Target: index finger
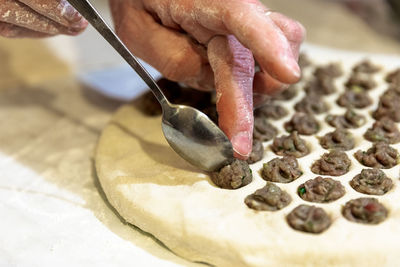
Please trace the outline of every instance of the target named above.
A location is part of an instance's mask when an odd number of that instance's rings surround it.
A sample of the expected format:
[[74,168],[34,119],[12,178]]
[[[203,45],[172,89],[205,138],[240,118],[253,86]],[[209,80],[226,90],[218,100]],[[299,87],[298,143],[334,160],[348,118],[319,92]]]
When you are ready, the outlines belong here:
[[238,0],[230,1],[228,6],[225,1],[205,0],[203,1],[196,1],[195,12],[196,20],[203,26],[211,30],[220,34],[232,34],[246,47],[250,49],[260,66],[270,74],[274,78],[283,83],[294,83],[299,80],[301,73],[297,61],[292,52],[291,45],[282,31],[266,14],[267,10],[258,0]]
[[250,51],[242,46],[233,36],[216,36],[209,42],[208,51],[209,62],[214,72],[217,97],[217,109],[219,117],[219,125],[231,141],[236,157],[243,159],[247,159],[252,149],[253,115],[252,88],[254,72],[254,62],[253,57]]

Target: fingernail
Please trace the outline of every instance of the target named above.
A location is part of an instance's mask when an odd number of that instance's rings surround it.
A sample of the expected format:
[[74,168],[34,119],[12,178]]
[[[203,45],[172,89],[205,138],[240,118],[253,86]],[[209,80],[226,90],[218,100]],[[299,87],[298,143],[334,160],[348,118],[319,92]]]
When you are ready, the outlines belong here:
[[249,132],[240,132],[232,138],[231,141],[233,148],[234,151],[240,155],[244,157],[248,157],[250,155],[251,151],[251,147],[252,147],[251,143],[252,143],[251,137]]
[[82,28],[85,21],[80,13],[75,10],[68,2],[64,1],[60,3],[61,14],[62,16],[71,23],[70,26],[72,28]]
[[80,20],[80,14],[68,3],[66,2],[65,1],[61,7],[61,15],[69,21],[72,22],[76,22]]

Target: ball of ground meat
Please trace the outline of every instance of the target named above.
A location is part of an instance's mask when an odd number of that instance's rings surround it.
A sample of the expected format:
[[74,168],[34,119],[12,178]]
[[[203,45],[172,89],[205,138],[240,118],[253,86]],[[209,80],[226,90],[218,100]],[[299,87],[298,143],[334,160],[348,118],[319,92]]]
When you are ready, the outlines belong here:
[[338,128],[356,128],[360,127],[365,124],[366,120],[365,116],[357,114],[357,113],[350,109],[348,109],[344,115],[328,115],[326,118],[326,122],[333,127]]
[[353,72],[357,72],[368,73],[370,74],[378,72],[381,70],[381,66],[370,63],[372,62],[368,60],[364,60],[354,66],[353,68]]
[[339,128],[334,131],[329,133],[328,133],[320,139],[320,143],[323,148],[328,149],[336,149],[349,150],[354,148],[355,142],[353,137],[351,133],[346,130],[342,128]]
[[363,169],[360,174],[356,175],[350,182],[351,187],[357,191],[361,193],[372,195],[382,195],[389,191],[393,187],[393,183],[391,179],[387,177],[383,171],[379,169]]
[[400,97],[394,89],[392,88],[388,90],[380,97],[379,103],[377,109],[372,113],[373,117],[377,120],[379,120],[386,117],[387,118],[391,119],[396,122],[400,122]]
[[279,187],[272,183],[267,183],[266,186],[258,190],[254,193],[250,195],[245,198],[245,204],[250,208],[259,211],[276,211],[281,209],[285,207],[290,203],[292,199],[288,193],[280,189]]
[[253,138],[262,141],[268,141],[272,139],[277,135],[278,131],[271,123],[270,124],[266,118],[258,117],[256,117],[254,120]]
[[352,88],[353,86],[357,86],[362,88],[365,90],[369,90],[374,88],[378,85],[377,84],[371,75],[359,72],[356,72],[352,74],[352,75],[349,79],[345,84],[346,87],[348,88]]
[[305,113],[314,114],[320,114],[325,112],[329,109],[327,104],[325,102],[321,97],[320,95],[312,94],[307,94],[302,100],[297,103],[296,103],[294,107],[296,111]]
[[[203,111],[205,109],[210,106],[215,105],[215,103],[212,103],[212,95],[210,92],[198,91],[186,87],[182,87],[177,83],[163,78],[157,81],[158,85],[168,100],[172,103],[177,104],[181,104],[191,106]],[[138,108],[146,114],[146,115],[155,116],[161,115],[162,111],[161,106],[157,100],[151,92],[146,92],[142,97],[138,99]],[[214,118],[210,117],[212,120]]]
[[138,107],[141,112],[148,116],[158,116],[162,114],[162,108],[160,104],[155,97],[152,92],[148,92],[144,94],[138,99]]
[[273,103],[273,101],[269,101],[269,102],[262,106],[256,109],[254,112],[255,117],[262,117],[275,120],[278,120],[286,116],[288,113],[287,109],[277,104]]
[[210,173],[211,179],[214,183],[216,185],[221,188],[226,189],[236,189],[244,186],[248,184],[252,181],[252,172],[247,162],[242,160],[234,159],[232,163],[223,167],[217,172]]
[[211,105],[211,106],[206,107],[202,109],[202,112],[208,116],[214,123],[218,124],[218,113],[215,105]]
[[337,104],[343,107],[352,108],[364,108],[369,106],[373,103],[367,92],[357,89],[360,87],[352,87],[352,89],[348,90],[345,91],[337,100]]
[[252,164],[259,161],[263,158],[264,154],[264,148],[262,142],[259,140],[255,139],[253,140],[252,151],[248,159],[247,158],[247,163],[250,164]]
[[383,93],[381,97],[396,98],[398,100],[400,96],[400,86],[398,85],[390,85],[388,89]]
[[328,229],[331,224],[331,219],[327,213],[323,209],[314,206],[304,205],[300,205],[295,208],[292,212],[287,215],[286,219],[289,225],[294,229],[300,231],[311,233],[320,233]]
[[395,85],[400,85],[400,68],[396,70],[395,70],[387,75],[385,79],[388,82]]
[[343,185],[339,181],[329,178],[323,178],[319,176],[314,179],[309,180],[303,184],[298,187],[298,193],[301,198],[307,201],[321,203],[325,203],[334,201],[342,197],[345,193],[345,189]]
[[[200,91],[198,90],[194,90],[191,88],[186,87],[182,87],[179,97],[177,94],[177,96],[173,95],[169,97],[166,98],[168,99],[172,99],[169,101],[175,104],[180,104],[190,106],[195,108],[201,110],[208,106],[215,105],[215,103],[212,103],[212,96],[211,92]],[[167,89],[163,91],[168,91],[171,89],[167,87],[164,87]],[[167,94],[171,95],[171,92]]]
[[314,76],[317,77],[325,77],[336,78],[341,76],[342,74],[343,76],[343,71],[341,65],[338,63],[331,63],[326,65],[317,67],[314,72]]
[[348,172],[351,164],[351,162],[346,153],[340,150],[332,150],[331,152],[323,154],[321,158],[313,163],[311,167],[311,171],[316,174],[322,175],[339,176],[344,174]]
[[283,136],[275,138],[271,146],[271,149],[278,155],[284,156],[285,155],[289,156],[293,156],[297,158],[302,157],[308,154],[309,150],[305,141],[299,137],[297,131],[293,131],[289,136]]
[[290,86],[285,90],[277,94],[272,97],[273,100],[282,100],[280,101],[290,100],[294,98],[297,95],[298,91],[295,85]]
[[342,213],[345,218],[350,221],[367,224],[377,224],[383,221],[387,218],[388,214],[388,210],[380,203],[376,199],[372,198],[359,198],[352,200],[348,201],[342,209]]
[[336,92],[336,87],[332,78],[328,76],[322,76],[324,77],[317,78],[317,77],[311,80],[305,85],[304,89],[307,94],[325,95],[329,95],[335,92]]
[[390,146],[384,142],[376,142],[369,150],[365,151],[358,150],[354,155],[357,160],[363,165],[368,167],[384,169],[391,168],[396,165],[397,165],[398,161],[398,151]]
[[268,162],[264,164],[261,172],[261,176],[264,180],[274,182],[284,183],[288,183],[293,181],[300,177],[304,173],[300,169],[296,158],[292,156],[285,156],[282,158],[275,158]]
[[364,135],[365,139],[366,139],[372,142],[377,142],[381,141],[393,144],[400,142],[400,132],[398,129],[397,125],[390,119],[385,117],[375,122],[372,127],[368,129]]
[[307,54],[303,53],[300,53],[298,63],[299,61],[299,65],[301,69],[308,67],[312,65],[312,63],[310,59]]
[[290,121],[289,121],[284,124],[284,128],[289,132],[297,131],[300,134],[307,135],[311,135],[316,133],[319,131],[320,127],[319,123],[313,115],[305,113],[300,113],[300,112],[294,114]]

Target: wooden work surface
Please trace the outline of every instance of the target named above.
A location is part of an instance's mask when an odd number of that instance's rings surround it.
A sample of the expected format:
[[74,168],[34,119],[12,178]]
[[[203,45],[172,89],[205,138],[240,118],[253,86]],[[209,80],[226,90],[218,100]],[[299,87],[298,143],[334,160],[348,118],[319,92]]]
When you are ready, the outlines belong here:
[[[44,182],[75,196],[80,200],[79,208],[88,211],[91,217],[90,222],[95,222],[105,231],[110,233],[110,238],[104,241],[105,251],[115,250],[121,252],[117,255],[102,255],[99,259],[108,259],[110,263],[131,261],[125,257],[138,249],[157,259],[161,259],[164,266],[187,265],[188,263],[172,254],[154,240],[133,227],[125,224],[113,212],[103,197],[93,170],[92,156],[98,137],[111,115],[122,103],[106,98],[81,83],[75,78],[75,74],[86,69],[78,66],[84,65],[88,70],[92,68],[91,61],[97,62],[95,68],[103,70],[122,61],[112,53],[106,44],[98,44],[102,41],[90,30],[78,38],[63,38],[51,41],[33,40],[11,40],[0,38],[0,124],[2,128],[0,132],[0,164],[2,168],[0,172],[0,194],[0,212],[4,206],[11,207],[11,199],[18,199],[21,194],[27,193],[57,196],[34,186],[23,182],[26,169],[31,171]],[[272,9],[285,13],[301,21],[308,30],[308,42],[343,49],[399,54],[400,46],[397,42],[372,31],[361,21],[334,3],[315,0],[292,1],[288,0],[267,1]],[[26,238],[17,234],[19,230],[10,227],[11,223],[5,224],[3,220],[0,224],[0,233],[12,233],[8,236],[15,235],[16,240],[1,240],[0,247],[10,247],[7,252],[11,262],[18,263],[22,256],[15,250],[27,246],[35,246],[40,235],[35,233],[44,230],[34,223],[28,224],[31,238]],[[64,46],[64,40],[75,48],[77,54],[75,60],[64,60],[66,53],[75,53]],[[113,54],[102,61],[96,57],[108,53]],[[55,252],[49,248],[49,254],[62,255],[62,249]],[[59,224],[60,229],[67,226],[60,219]],[[1,213],[7,218],[7,208]],[[21,165],[21,172],[14,168]],[[92,236],[90,232],[81,236]],[[5,199],[7,194],[13,198]],[[90,51],[85,51],[92,44]],[[37,206],[38,211],[43,209]],[[113,242],[118,245],[109,245]]]

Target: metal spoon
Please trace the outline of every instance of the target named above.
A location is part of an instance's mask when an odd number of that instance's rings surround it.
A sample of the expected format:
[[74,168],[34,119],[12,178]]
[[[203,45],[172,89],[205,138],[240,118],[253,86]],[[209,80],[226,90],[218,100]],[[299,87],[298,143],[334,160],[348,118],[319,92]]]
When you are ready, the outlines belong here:
[[162,124],[162,128],[165,138],[173,149],[183,158],[193,165],[205,171],[214,171],[227,164],[233,157],[233,150],[232,145],[227,137],[205,114],[194,108],[188,106],[171,104],[166,98],[158,86],[150,75],[135,57],[131,53],[90,3],[88,0],[68,0],[71,5],[86,18],[91,25],[103,36],[138,74],[149,87],[160,103],[163,111]]

